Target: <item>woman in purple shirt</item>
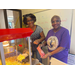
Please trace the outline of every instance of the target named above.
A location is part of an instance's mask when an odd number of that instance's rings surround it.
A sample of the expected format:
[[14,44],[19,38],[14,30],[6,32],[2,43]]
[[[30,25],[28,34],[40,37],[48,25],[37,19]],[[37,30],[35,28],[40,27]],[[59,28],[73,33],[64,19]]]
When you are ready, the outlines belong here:
[[51,21],[53,28],[54,29],[49,30],[48,34],[47,35],[44,43],[39,45],[39,47],[45,46],[47,44],[48,48],[48,52],[43,58],[42,56],[43,59],[48,57],[52,58],[50,57],[53,57],[65,63],[67,63],[68,55],[68,51],[70,48],[70,38],[69,31],[65,28],[60,26],[61,24],[61,20],[59,16],[56,15],[52,17]]

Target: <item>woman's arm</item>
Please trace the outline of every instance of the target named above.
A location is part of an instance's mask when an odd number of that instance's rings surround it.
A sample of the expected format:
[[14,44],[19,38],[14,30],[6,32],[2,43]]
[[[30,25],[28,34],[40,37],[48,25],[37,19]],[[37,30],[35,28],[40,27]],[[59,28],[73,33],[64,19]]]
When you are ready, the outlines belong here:
[[47,57],[55,54],[65,49],[64,47],[58,47],[58,48],[51,52],[48,52],[43,58],[42,56],[43,59],[47,58]]
[[43,30],[40,34],[41,38],[39,40],[41,43],[45,38],[45,34],[44,36]]
[[45,34],[44,36],[43,30],[40,34],[41,38],[34,41],[34,44],[38,44],[44,40],[45,38]]
[[53,55],[65,49],[64,47],[58,47],[58,48],[51,52],[49,53],[52,55]]
[[45,40],[42,44],[39,44],[39,46],[40,48],[46,45],[47,44]]

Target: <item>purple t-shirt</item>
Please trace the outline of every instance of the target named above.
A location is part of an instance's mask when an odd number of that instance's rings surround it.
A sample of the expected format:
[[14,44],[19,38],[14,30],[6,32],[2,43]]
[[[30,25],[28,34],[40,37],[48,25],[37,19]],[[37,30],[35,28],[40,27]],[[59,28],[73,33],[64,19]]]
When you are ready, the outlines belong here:
[[70,37],[69,32],[66,28],[62,27],[61,28],[58,32],[54,33],[53,29],[49,30],[49,31],[46,37],[45,41],[47,41],[48,49],[49,53],[50,52],[54,50],[59,47],[63,47],[66,48],[62,51],[60,51],[60,52],[53,55],[51,56],[54,57],[66,63],[67,63],[68,51],[70,48]]

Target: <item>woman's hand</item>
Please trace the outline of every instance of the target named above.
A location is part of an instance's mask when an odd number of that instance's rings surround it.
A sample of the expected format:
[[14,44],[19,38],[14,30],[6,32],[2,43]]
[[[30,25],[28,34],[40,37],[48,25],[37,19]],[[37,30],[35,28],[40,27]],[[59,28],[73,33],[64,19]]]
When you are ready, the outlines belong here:
[[49,51],[47,54],[46,54],[42,57],[40,58],[44,59],[52,55],[51,54]]
[[34,41],[33,43],[37,45],[45,39],[45,34],[44,36],[43,30],[40,34],[41,38]]
[[40,44],[37,46],[41,48],[43,45],[44,44]]
[[33,43],[37,45],[40,43],[40,40],[38,39],[33,42]]

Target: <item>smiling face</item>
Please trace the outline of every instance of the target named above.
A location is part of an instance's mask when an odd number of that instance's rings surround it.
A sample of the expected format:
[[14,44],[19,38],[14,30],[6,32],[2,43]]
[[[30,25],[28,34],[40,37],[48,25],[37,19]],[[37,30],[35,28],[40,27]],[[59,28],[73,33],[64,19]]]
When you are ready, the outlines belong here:
[[58,29],[60,27],[61,21],[59,17],[54,17],[53,19],[52,17],[51,23],[52,21],[52,25],[54,29]]
[[27,23],[30,28],[34,26],[34,21],[31,17],[27,17]]

